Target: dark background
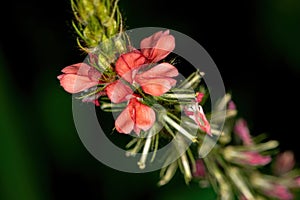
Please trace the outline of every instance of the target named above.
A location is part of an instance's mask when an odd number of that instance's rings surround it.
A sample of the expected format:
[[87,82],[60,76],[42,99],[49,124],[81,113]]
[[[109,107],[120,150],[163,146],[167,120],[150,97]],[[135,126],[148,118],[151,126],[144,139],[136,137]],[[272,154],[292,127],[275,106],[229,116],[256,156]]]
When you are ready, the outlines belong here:
[[[76,36],[71,24],[73,17],[69,1],[56,0],[44,2],[31,0],[27,1],[15,0],[1,6],[0,57],[0,161],[0,199],[113,199],[117,198],[128,199],[166,199],[176,196],[179,200],[183,197],[194,199],[207,195],[206,199],[214,198],[211,190],[199,190],[192,185],[186,187],[180,173],[168,185],[157,189],[158,172],[143,174],[128,174],[108,168],[93,158],[84,147],[78,137],[72,119],[71,96],[60,87],[56,77],[64,66],[83,61],[84,56],[76,45]],[[226,90],[231,93],[239,111],[239,115],[248,121],[252,134],[267,133],[271,139],[279,140],[281,150],[293,150],[296,154],[296,158],[300,159],[300,151],[298,144],[299,103],[297,99],[300,74],[300,2],[296,0],[256,0],[223,2],[219,1],[198,1],[194,3],[190,1],[158,1],[120,0],[120,7],[128,29],[149,26],[169,28],[184,33],[197,41],[205,48],[217,65],[223,78]]]

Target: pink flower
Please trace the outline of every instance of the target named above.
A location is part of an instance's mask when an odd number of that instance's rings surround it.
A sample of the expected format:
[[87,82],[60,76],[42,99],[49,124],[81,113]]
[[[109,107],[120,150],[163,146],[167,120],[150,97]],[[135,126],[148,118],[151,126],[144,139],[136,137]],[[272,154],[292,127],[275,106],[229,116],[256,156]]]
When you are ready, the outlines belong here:
[[264,156],[260,154],[257,152],[251,151],[247,151],[249,152],[243,152],[241,157],[242,157],[240,162],[250,165],[255,166],[263,166],[271,162],[271,157],[269,156]]
[[277,175],[282,175],[288,172],[293,169],[295,165],[295,161],[294,154],[292,151],[286,151],[277,155],[276,160],[275,158],[274,169],[274,173]]
[[201,178],[201,177],[203,178],[205,176],[206,172],[204,163],[202,159],[197,159],[196,161],[195,168],[193,174],[194,177],[198,177]]
[[299,187],[300,187],[300,176],[299,176],[295,178],[294,181],[296,186]]
[[283,185],[277,184],[273,184],[272,188],[269,189],[264,191],[265,194],[270,197],[276,198],[282,200],[292,200],[294,198],[292,193],[290,192],[288,188]]
[[236,106],[234,102],[231,100],[228,102],[228,108],[227,106],[228,110],[236,110]]
[[210,135],[211,135],[211,128],[209,123],[207,119],[206,118],[205,114],[204,114],[202,106],[200,105],[197,102],[189,106],[184,109],[186,115],[195,121],[195,122],[199,127],[200,129]]
[[146,131],[152,127],[154,123],[156,118],[155,116],[155,112],[150,107],[139,102],[137,97],[132,97],[134,98],[131,98],[128,105],[122,112],[118,117],[115,122],[115,126],[117,131],[121,133],[129,134],[133,129],[138,136],[141,130],[142,130]]
[[243,119],[238,119],[235,124],[234,129],[235,134],[238,135],[245,145],[252,145],[253,142],[252,141],[249,129],[248,130],[247,122]]
[[97,85],[101,76],[101,73],[94,68],[84,63],[79,63],[72,65],[68,66],[63,69],[62,70],[63,74],[62,74],[57,77],[60,81],[61,86],[68,92],[71,93],[77,93],[85,90]]
[[171,35],[169,34],[169,30],[165,30],[167,31],[160,31],[142,40],[140,44],[142,54],[147,58],[149,62],[157,62],[160,60],[164,59],[168,54],[174,50],[175,46],[175,38]]
[[249,200],[243,195],[242,194],[239,198],[239,200]]

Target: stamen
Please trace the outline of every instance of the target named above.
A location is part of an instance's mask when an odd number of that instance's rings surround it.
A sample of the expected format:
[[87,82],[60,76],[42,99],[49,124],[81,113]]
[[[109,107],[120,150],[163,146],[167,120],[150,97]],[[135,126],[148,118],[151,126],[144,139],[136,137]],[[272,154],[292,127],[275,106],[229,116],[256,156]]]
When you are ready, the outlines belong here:
[[141,157],[138,163],[138,165],[140,169],[144,169],[146,166],[145,161],[146,163],[147,156],[149,152],[151,142],[152,138],[151,139],[152,135],[150,134],[149,134],[146,140],[143,150]]
[[175,128],[178,131],[193,142],[197,142],[198,140],[196,139],[198,138],[192,135],[183,128],[172,119],[169,116],[165,115],[163,117],[165,121]]

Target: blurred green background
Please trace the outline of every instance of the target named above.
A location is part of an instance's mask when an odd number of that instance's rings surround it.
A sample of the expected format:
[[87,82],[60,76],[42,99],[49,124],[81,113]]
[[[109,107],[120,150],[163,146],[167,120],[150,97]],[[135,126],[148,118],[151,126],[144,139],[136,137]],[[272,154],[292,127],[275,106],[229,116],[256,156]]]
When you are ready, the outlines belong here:
[[[72,14],[68,0],[57,0],[42,2],[36,0],[22,1],[7,1],[7,6],[2,5],[1,17],[0,48],[0,200],[67,199],[215,199],[215,194],[210,190],[198,190],[196,183],[186,187],[180,173],[167,185],[160,188],[156,186],[159,176],[158,172],[142,174],[130,174],[113,170],[94,159],[86,150],[79,139],[73,123],[71,105],[71,95],[62,90],[56,77],[64,66],[83,61],[84,57],[76,45],[76,36],[71,26]],[[299,92],[300,64],[300,2],[296,0],[255,0],[222,2],[216,1],[197,1],[198,5],[191,1],[158,1],[120,0],[120,6],[127,28],[147,27],[152,26],[169,28],[183,33],[195,39],[205,48],[217,65],[223,78],[226,89],[233,94],[233,98],[239,109],[239,115],[247,119],[253,135],[267,132],[271,139],[280,140],[282,150],[288,149],[296,152],[296,158],[300,159],[300,151],[297,138],[299,133],[297,125],[299,120],[299,102],[297,96]]]

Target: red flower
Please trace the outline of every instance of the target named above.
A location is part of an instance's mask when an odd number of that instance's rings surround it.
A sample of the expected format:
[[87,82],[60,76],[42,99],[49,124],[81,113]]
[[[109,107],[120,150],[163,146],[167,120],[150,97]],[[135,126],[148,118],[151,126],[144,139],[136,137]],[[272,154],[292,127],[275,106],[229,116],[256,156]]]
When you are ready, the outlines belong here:
[[115,126],[118,132],[127,134],[134,130],[134,131],[138,136],[141,130],[142,130],[146,131],[153,126],[156,117],[155,116],[155,112],[149,106],[145,105],[138,101],[137,97],[132,97],[134,98],[131,98],[128,105],[122,112],[118,117],[115,122]]
[[60,81],[61,86],[68,92],[71,93],[76,93],[80,92],[97,85],[101,76],[101,73],[94,68],[84,63],[79,63],[72,65],[68,66],[63,69],[62,70],[63,74],[62,74],[57,77]]
[[169,30],[165,31],[160,31],[142,40],[140,44],[142,54],[147,58],[149,62],[157,62],[161,60],[166,57],[169,53],[173,51],[175,47],[175,38],[171,35],[169,34]]

